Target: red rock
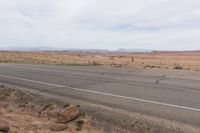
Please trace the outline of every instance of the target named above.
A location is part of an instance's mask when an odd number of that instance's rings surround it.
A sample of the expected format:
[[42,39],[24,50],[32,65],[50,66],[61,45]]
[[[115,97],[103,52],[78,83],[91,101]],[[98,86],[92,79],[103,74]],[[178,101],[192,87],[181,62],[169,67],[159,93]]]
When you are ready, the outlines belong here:
[[54,123],[50,125],[50,130],[53,131],[62,131],[66,129],[67,127],[67,125],[59,123]]
[[9,126],[6,124],[2,122],[0,122],[0,132],[3,132],[7,133],[9,130]]
[[60,120],[61,123],[66,123],[73,120],[79,116],[80,114],[78,107],[76,106],[75,106],[72,105],[68,107],[64,109],[65,110],[61,113]]

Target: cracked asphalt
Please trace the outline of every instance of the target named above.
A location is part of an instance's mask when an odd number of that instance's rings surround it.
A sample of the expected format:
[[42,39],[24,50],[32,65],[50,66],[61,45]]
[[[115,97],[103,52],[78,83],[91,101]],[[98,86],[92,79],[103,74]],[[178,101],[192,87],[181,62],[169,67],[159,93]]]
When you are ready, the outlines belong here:
[[[83,101],[108,106],[114,109],[121,109],[126,111],[139,113],[180,122],[200,127],[200,72],[196,72],[179,70],[180,71],[172,70],[149,69],[143,70],[139,69],[117,68],[106,67],[72,66],[60,66],[38,65],[7,64],[6,64],[0,64],[0,81],[18,85],[26,87],[30,87],[43,92],[57,94],[57,95],[75,98]],[[59,85],[64,87],[57,87],[51,84]],[[43,84],[48,82],[49,84]],[[28,80],[21,80],[26,79]],[[36,81],[38,82],[31,82]]]

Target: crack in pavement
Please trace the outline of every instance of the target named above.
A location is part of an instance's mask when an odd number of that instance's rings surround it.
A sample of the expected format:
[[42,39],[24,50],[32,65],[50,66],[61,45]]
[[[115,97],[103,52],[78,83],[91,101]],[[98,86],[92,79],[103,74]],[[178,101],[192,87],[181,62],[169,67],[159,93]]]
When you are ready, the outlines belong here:
[[159,76],[161,77],[155,81],[155,84],[159,84],[161,80],[166,80],[167,79],[167,75],[161,75],[163,76]]

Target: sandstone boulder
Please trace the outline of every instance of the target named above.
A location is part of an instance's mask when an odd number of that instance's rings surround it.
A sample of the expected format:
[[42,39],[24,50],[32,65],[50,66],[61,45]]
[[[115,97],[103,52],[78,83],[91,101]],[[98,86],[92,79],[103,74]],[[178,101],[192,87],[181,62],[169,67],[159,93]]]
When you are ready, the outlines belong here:
[[54,105],[50,105],[48,106],[49,105],[45,106],[40,112],[40,115],[48,117],[52,117],[57,118],[58,114],[60,114],[61,110],[62,112],[61,108],[58,107],[60,106]]
[[80,114],[80,112],[77,106],[72,105],[68,107],[64,109],[65,110],[61,113],[60,118],[60,122],[62,123],[66,123],[73,120],[79,116]]
[[59,123],[54,123],[50,125],[50,130],[53,131],[62,131],[66,129],[67,127],[67,125]]

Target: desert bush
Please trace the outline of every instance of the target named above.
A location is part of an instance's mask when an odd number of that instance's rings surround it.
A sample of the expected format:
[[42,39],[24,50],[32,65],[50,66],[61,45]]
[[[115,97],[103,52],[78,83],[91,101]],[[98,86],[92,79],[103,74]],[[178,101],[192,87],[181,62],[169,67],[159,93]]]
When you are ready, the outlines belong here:
[[174,70],[175,69],[180,70],[184,68],[179,64],[175,64]]

